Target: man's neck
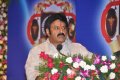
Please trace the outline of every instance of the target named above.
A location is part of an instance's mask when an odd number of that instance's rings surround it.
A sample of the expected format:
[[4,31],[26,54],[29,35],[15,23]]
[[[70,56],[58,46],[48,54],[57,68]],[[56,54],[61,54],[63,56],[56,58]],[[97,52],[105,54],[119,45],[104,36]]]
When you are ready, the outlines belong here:
[[49,39],[50,43],[53,44],[56,48],[57,46],[58,45],[63,43],[61,42],[62,43],[57,43],[56,41],[56,43],[52,41]]

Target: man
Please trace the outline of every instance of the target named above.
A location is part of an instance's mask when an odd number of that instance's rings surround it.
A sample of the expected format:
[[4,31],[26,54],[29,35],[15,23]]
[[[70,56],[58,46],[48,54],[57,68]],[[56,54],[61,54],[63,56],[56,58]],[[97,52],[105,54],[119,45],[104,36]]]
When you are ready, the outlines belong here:
[[69,25],[68,23],[69,27],[68,35],[71,41],[72,40],[74,43],[75,41],[75,22],[73,18],[70,18],[69,21]]
[[[120,56],[120,35],[117,31],[117,17],[115,9],[111,8],[108,10],[108,12],[106,22],[106,26],[107,32],[112,41],[109,43],[111,49],[114,56],[115,55],[118,59]],[[118,27],[118,29],[119,29],[119,28]]]
[[51,56],[54,57],[57,55],[60,55],[58,50],[56,49],[59,44],[63,45],[62,46],[61,53],[62,53],[67,56],[75,54],[81,54],[81,56],[88,56],[90,59],[92,56],[92,54],[86,50],[87,49],[80,44],[76,43],[72,43],[68,38],[68,25],[67,20],[64,14],[60,13],[55,13],[57,14],[53,14],[48,17],[45,23],[45,33],[47,34],[48,38],[46,41],[31,49],[26,63],[25,68],[26,70],[27,80],[35,80],[35,78],[39,75],[39,71],[36,70],[35,67],[40,65],[39,64],[39,63],[43,63],[41,59],[40,61],[39,55],[41,51],[46,53]]
[[117,17],[115,9],[111,8],[110,8],[108,12],[106,22],[106,26],[107,32],[110,38],[116,37],[115,36],[115,35],[117,27]]
[[38,23],[36,19],[35,18],[32,22],[31,29],[31,34],[32,38],[36,43],[37,41],[37,40],[39,32],[39,27]]

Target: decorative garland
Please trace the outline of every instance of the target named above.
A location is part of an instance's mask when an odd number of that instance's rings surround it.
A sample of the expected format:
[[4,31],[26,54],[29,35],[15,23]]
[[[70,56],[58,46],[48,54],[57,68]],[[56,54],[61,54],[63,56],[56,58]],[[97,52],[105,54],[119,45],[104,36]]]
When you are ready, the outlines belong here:
[[40,59],[43,60],[44,64],[40,63],[40,64],[37,69],[38,69],[39,73],[40,71],[39,80],[40,80],[44,78],[46,80],[119,80],[120,78],[120,59],[115,57],[116,56],[111,56],[111,58],[110,59],[105,56],[95,55],[95,53],[91,59],[87,58],[89,57],[84,57],[83,59],[83,57],[79,55],[70,56],[66,57],[68,56],[57,56],[54,58],[44,52],[40,52]]
[[8,15],[7,16],[8,6],[8,0],[0,0],[0,80],[7,80],[6,70],[7,68],[7,39],[8,41],[7,37],[8,33],[7,34],[8,30],[8,19],[7,21]]

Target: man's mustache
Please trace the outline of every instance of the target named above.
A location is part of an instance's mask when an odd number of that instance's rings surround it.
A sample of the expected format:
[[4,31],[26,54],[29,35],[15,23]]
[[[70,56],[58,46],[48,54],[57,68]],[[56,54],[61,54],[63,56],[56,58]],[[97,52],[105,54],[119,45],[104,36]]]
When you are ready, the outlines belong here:
[[57,36],[57,37],[62,35],[63,36],[65,37],[65,34],[63,33],[59,33]]

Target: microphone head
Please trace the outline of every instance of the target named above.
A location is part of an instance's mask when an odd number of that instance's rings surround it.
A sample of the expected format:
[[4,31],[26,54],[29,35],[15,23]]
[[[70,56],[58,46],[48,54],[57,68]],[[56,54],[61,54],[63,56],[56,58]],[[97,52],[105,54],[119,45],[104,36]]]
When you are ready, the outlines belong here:
[[62,50],[62,45],[60,44],[58,46],[57,44],[57,49],[60,53],[61,48]]

